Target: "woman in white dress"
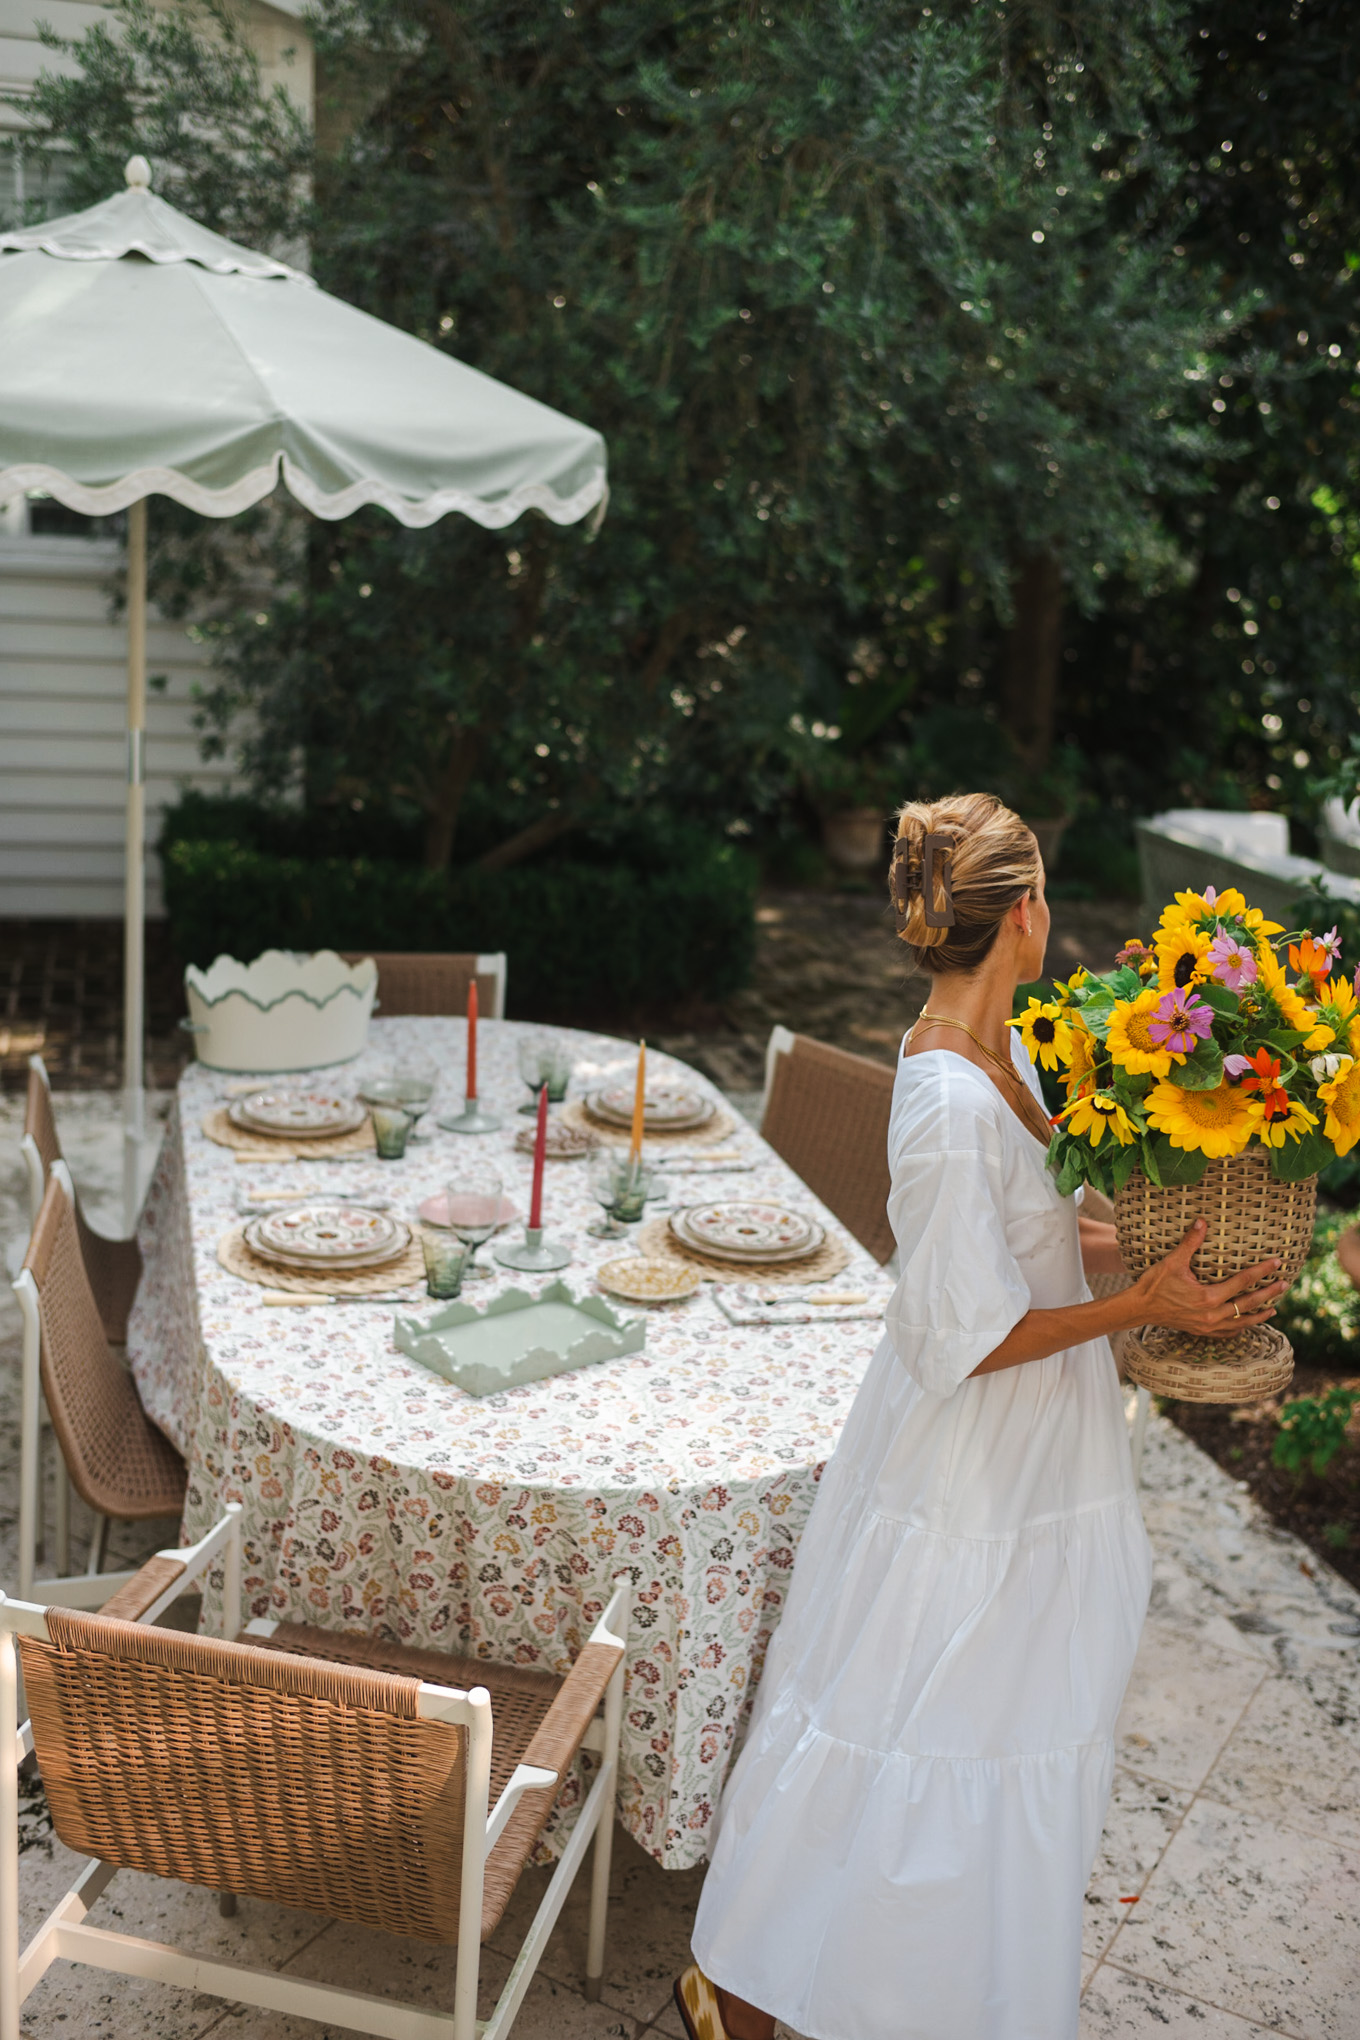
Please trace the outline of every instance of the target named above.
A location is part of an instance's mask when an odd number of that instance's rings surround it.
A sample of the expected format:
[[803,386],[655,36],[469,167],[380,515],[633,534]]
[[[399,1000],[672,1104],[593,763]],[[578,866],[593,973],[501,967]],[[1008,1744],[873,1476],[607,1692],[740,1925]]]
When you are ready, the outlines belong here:
[[1092,1302],[1082,1271],[1119,1268],[1112,1227],[1081,1218],[1044,1164],[1048,1125],[1030,1058],[1008,1023],[1017,985],[1040,976],[1049,924],[1041,861],[1030,829],[991,796],[974,794],[902,809],[892,879],[900,933],[933,976],[929,1004],[902,1045],[890,1120],[891,1216],[902,1268],[882,1340],[821,1483],[744,1746],[727,1783],[687,1969],[675,1991],[691,2040],[772,2040],[776,2018],[811,2040],[1076,2040],[1082,1907],[1111,1789],[1114,1726],[1146,1613],[1150,1566],[1109,1333],[1150,1322],[1221,1336],[1270,1318],[1280,1288],[1271,1261],[1214,1286],[1198,1283],[1189,1266],[1202,1226],[1123,1294]]

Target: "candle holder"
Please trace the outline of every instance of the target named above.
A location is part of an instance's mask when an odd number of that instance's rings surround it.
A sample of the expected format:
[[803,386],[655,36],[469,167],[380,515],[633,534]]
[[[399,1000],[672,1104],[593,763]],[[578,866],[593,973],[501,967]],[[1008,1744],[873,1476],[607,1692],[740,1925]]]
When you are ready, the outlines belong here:
[[503,1124],[502,1118],[485,1110],[478,1098],[470,1097],[465,1100],[464,1111],[455,1118],[441,1118],[436,1122],[442,1130],[465,1135],[477,1135],[488,1134],[500,1129]]
[[523,1243],[509,1243],[494,1250],[494,1259],[503,1266],[530,1272],[550,1272],[568,1265],[572,1258],[570,1251],[559,1243],[544,1240],[543,1229],[526,1226]]

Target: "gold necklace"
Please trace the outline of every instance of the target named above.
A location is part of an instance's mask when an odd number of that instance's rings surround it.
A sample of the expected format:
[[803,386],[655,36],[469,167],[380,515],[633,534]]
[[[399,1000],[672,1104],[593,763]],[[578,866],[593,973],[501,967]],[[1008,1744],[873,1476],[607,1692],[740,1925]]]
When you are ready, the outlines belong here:
[[1017,1097],[1022,1103],[1022,1119],[1028,1114],[1027,1129],[1034,1132],[1041,1119],[1044,1131],[1039,1136],[1047,1147],[1052,1130],[1047,1118],[1040,1113],[1032,1092],[1019,1071],[1005,1061],[964,1022],[953,1017],[932,1014],[924,1006],[906,1037],[909,1042],[923,1020],[935,1025],[949,1025],[958,1028],[968,1036],[993,1066],[1015,1089]]

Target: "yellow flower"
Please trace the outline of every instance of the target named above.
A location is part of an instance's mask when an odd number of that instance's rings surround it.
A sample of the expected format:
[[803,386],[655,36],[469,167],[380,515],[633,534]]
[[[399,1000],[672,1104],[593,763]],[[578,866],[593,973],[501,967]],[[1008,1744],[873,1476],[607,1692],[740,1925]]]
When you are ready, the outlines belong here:
[[1068,1098],[1072,1100],[1094,1087],[1095,1079],[1097,1045],[1089,1030],[1077,1019],[1071,1025],[1071,1058],[1065,1081]]
[[1065,1009],[1071,1005],[1073,996],[1077,990],[1089,980],[1091,973],[1083,966],[1079,966],[1067,982],[1055,981],[1054,989],[1055,1001]]
[[1149,1074],[1165,1079],[1174,1064],[1184,1062],[1184,1057],[1166,1049],[1153,1040],[1147,1028],[1163,996],[1159,989],[1150,987],[1131,1001],[1117,1001],[1114,1006],[1107,1034],[1107,1048],[1114,1063],[1129,1075]]
[[1031,995],[1026,1011],[1007,1024],[1018,1029],[1032,1060],[1050,1071],[1068,1063],[1071,1056],[1071,1027],[1062,1006],[1056,1002],[1042,1002]]
[[1137,1133],[1124,1108],[1111,1091],[1096,1091],[1087,1096],[1078,1097],[1061,1114],[1072,1134],[1088,1139],[1093,1148],[1098,1147],[1107,1129],[1121,1146],[1132,1144]]
[[1334,977],[1320,988],[1318,996],[1319,1017],[1332,1028],[1335,1039],[1348,1038],[1359,1007],[1351,981],[1343,975]]
[[1174,904],[1167,907],[1162,914],[1160,928],[1168,932],[1187,926],[1196,926],[1203,921],[1239,921],[1256,937],[1266,938],[1284,932],[1281,925],[1266,920],[1261,910],[1248,906],[1242,893],[1237,888],[1229,888],[1209,899],[1207,895],[1188,891],[1176,894]]
[[1212,966],[1206,960],[1212,936],[1187,924],[1158,934],[1156,944],[1159,985],[1163,990],[1180,989],[1202,982],[1212,974]]
[[1258,988],[1272,999],[1287,1027],[1305,1033],[1304,1050],[1311,1054],[1324,1050],[1335,1037],[1332,1028],[1321,1022],[1315,1009],[1309,1007],[1298,993],[1288,982],[1285,971],[1274,952],[1263,944],[1259,953]]
[[1338,1156],[1345,1156],[1360,1139],[1360,1061],[1347,1056],[1334,1079],[1319,1086],[1318,1098],[1326,1107],[1324,1133],[1334,1146]]
[[1265,1145],[1278,1148],[1284,1145],[1286,1134],[1296,1142],[1306,1130],[1317,1126],[1317,1116],[1299,1100],[1286,1098],[1283,1092],[1277,1091],[1273,1095],[1284,1102],[1284,1109],[1273,1108],[1269,1099],[1252,1098],[1247,1108],[1254,1134]]
[[1145,1101],[1148,1124],[1166,1135],[1173,1148],[1203,1153],[1212,1158],[1231,1156],[1245,1149],[1254,1127],[1249,1112],[1250,1101],[1237,1086],[1225,1082],[1211,1090],[1186,1091],[1170,1081],[1159,1082]]

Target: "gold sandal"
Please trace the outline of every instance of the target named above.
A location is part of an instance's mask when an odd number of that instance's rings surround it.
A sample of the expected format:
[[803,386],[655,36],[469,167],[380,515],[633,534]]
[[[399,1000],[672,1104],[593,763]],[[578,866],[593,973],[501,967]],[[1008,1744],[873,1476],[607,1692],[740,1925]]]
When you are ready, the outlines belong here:
[[715,1987],[697,1966],[691,1964],[674,1983],[674,1997],[689,2040],[730,2040],[722,2018]]

